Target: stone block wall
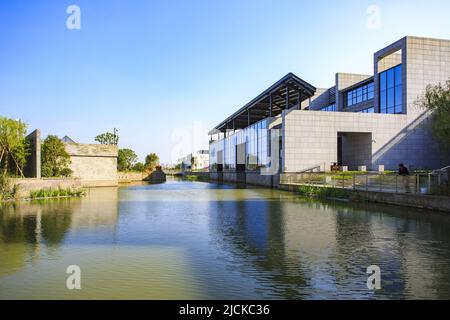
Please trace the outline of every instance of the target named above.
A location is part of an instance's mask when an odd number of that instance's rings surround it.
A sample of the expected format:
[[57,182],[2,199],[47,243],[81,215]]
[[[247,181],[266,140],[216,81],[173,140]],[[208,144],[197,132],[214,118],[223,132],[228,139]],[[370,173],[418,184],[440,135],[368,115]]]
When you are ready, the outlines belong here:
[[396,170],[399,163],[403,163],[413,169],[431,169],[442,168],[450,163],[450,154],[441,148],[438,143],[433,137],[430,129],[432,115],[425,114],[414,122],[408,123],[407,115],[374,114],[339,112],[303,111],[295,110],[285,115],[284,136],[285,143],[284,152],[284,171],[291,172],[304,170],[325,163],[327,167],[333,162],[337,162],[337,133],[362,133],[371,134],[371,158],[367,159],[368,148],[363,147],[368,140],[359,134],[356,139],[364,139],[364,143],[347,139],[347,154],[343,157],[354,167],[365,165],[371,170],[376,169],[378,165],[384,165],[386,170]]
[[[374,156],[380,150],[395,136],[406,126],[406,115],[369,114],[359,113],[337,112],[305,111],[295,110],[285,115],[284,131],[285,137],[284,136],[285,145],[283,154],[284,158],[284,168],[283,172],[294,172],[303,170],[320,165],[328,168],[333,162],[337,162],[337,139],[338,133],[362,133],[367,135],[371,134],[371,154],[370,164],[365,160],[360,164],[353,163],[356,165],[366,165],[370,168],[379,164],[384,164],[387,169],[396,167],[398,163],[390,161],[386,157],[380,156],[378,158]],[[355,152],[350,149],[350,152]]]
[[79,179],[67,178],[45,178],[41,179],[35,178],[36,179],[28,178],[22,179],[12,179],[11,184],[12,186],[16,185],[18,188],[18,198],[26,198],[30,196],[30,192],[39,190],[44,189],[78,189],[83,187],[82,183]]
[[71,158],[71,164],[70,166],[73,171],[73,177],[81,180],[85,186],[116,186],[118,183],[117,167],[118,147],[114,145],[83,144],[71,143],[65,143],[66,150],[69,154]]

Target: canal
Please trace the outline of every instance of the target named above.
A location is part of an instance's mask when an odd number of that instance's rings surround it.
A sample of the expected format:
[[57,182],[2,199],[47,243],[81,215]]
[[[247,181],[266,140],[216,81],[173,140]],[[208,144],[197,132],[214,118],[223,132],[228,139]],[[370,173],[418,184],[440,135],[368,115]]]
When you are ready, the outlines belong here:
[[[0,299],[281,299],[383,299],[396,298],[400,299],[423,298],[450,299],[450,219],[447,215],[405,208],[363,204],[320,202],[302,199],[291,193],[259,188],[238,189],[233,186],[197,182],[169,181],[160,185],[132,185],[116,188],[91,189],[85,198],[3,204],[0,208]],[[66,268],[75,264],[81,268],[81,290],[67,290],[66,285]],[[366,268],[372,264],[380,267],[382,289],[368,290]]]

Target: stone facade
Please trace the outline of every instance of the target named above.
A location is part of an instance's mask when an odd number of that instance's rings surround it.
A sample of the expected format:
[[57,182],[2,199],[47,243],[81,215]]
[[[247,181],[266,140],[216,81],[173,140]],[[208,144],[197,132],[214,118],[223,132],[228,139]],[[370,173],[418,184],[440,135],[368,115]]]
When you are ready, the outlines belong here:
[[73,171],[73,177],[81,180],[84,186],[114,186],[118,185],[117,165],[118,149],[116,145],[81,144],[74,143],[65,143],[66,150],[69,154],[71,158],[71,164],[70,166]]
[[16,186],[18,188],[17,193],[17,198],[29,198],[31,191],[37,191],[43,189],[79,189],[83,187],[82,183],[79,179],[69,178],[45,178],[41,179],[35,178],[22,178],[18,179],[12,179],[11,184],[12,186]]
[[[406,126],[407,120],[405,115],[373,114],[312,111],[293,110],[285,115],[284,132],[284,172],[296,172],[319,166],[324,169],[328,169],[333,162],[337,162],[338,149],[338,133],[347,133],[350,140],[358,142],[359,151],[350,146],[347,151],[343,150],[343,157],[346,153],[353,166],[364,165],[375,169],[377,164],[383,164],[390,168],[397,167],[398,159],[390,159],[378,154],[391,142],[392,137],[399,133]],[[358,164],[358,157],[363,162]]]

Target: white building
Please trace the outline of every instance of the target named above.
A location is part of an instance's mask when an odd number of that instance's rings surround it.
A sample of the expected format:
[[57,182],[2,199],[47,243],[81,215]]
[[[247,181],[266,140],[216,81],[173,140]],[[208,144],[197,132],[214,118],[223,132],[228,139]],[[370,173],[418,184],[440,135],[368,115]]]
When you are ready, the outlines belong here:
[[180,164],[181,162],[181,167],[182,171],[187,170],[209,170],[209,150],[198,150],[197,152],[193,153],[191,153],[180,159],[179,160]]

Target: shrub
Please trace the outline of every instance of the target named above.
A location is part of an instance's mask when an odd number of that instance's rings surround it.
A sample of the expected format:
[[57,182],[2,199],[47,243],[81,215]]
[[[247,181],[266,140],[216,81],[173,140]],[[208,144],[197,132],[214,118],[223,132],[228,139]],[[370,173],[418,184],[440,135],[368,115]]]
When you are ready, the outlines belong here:
[[312,186],[302,185],[304,186],[299,186],[299,193],[303,196],[309,197],[326,198],[331,198],[348,199],[349,197],[349,192],[345,190],[337,188],[322,187]]
[[56,136],[50,134],[44,141],[42,145],[42,159],[41,161],[42,165],[41,169],[41,173],[43,177],[67,177],[71,175],[73,171],[69,168],[70,162],[71,164],[70,156],[65,149],[64,143]]
[[84,189],[75,189],[65,188],[67,189],[61,188],[56,189],[48,188],[44,188],[42,189],[30,192],[30,198],[34,199],[39,198],[45,198],[66,197],[78,197],[83,196],[87,193]]

